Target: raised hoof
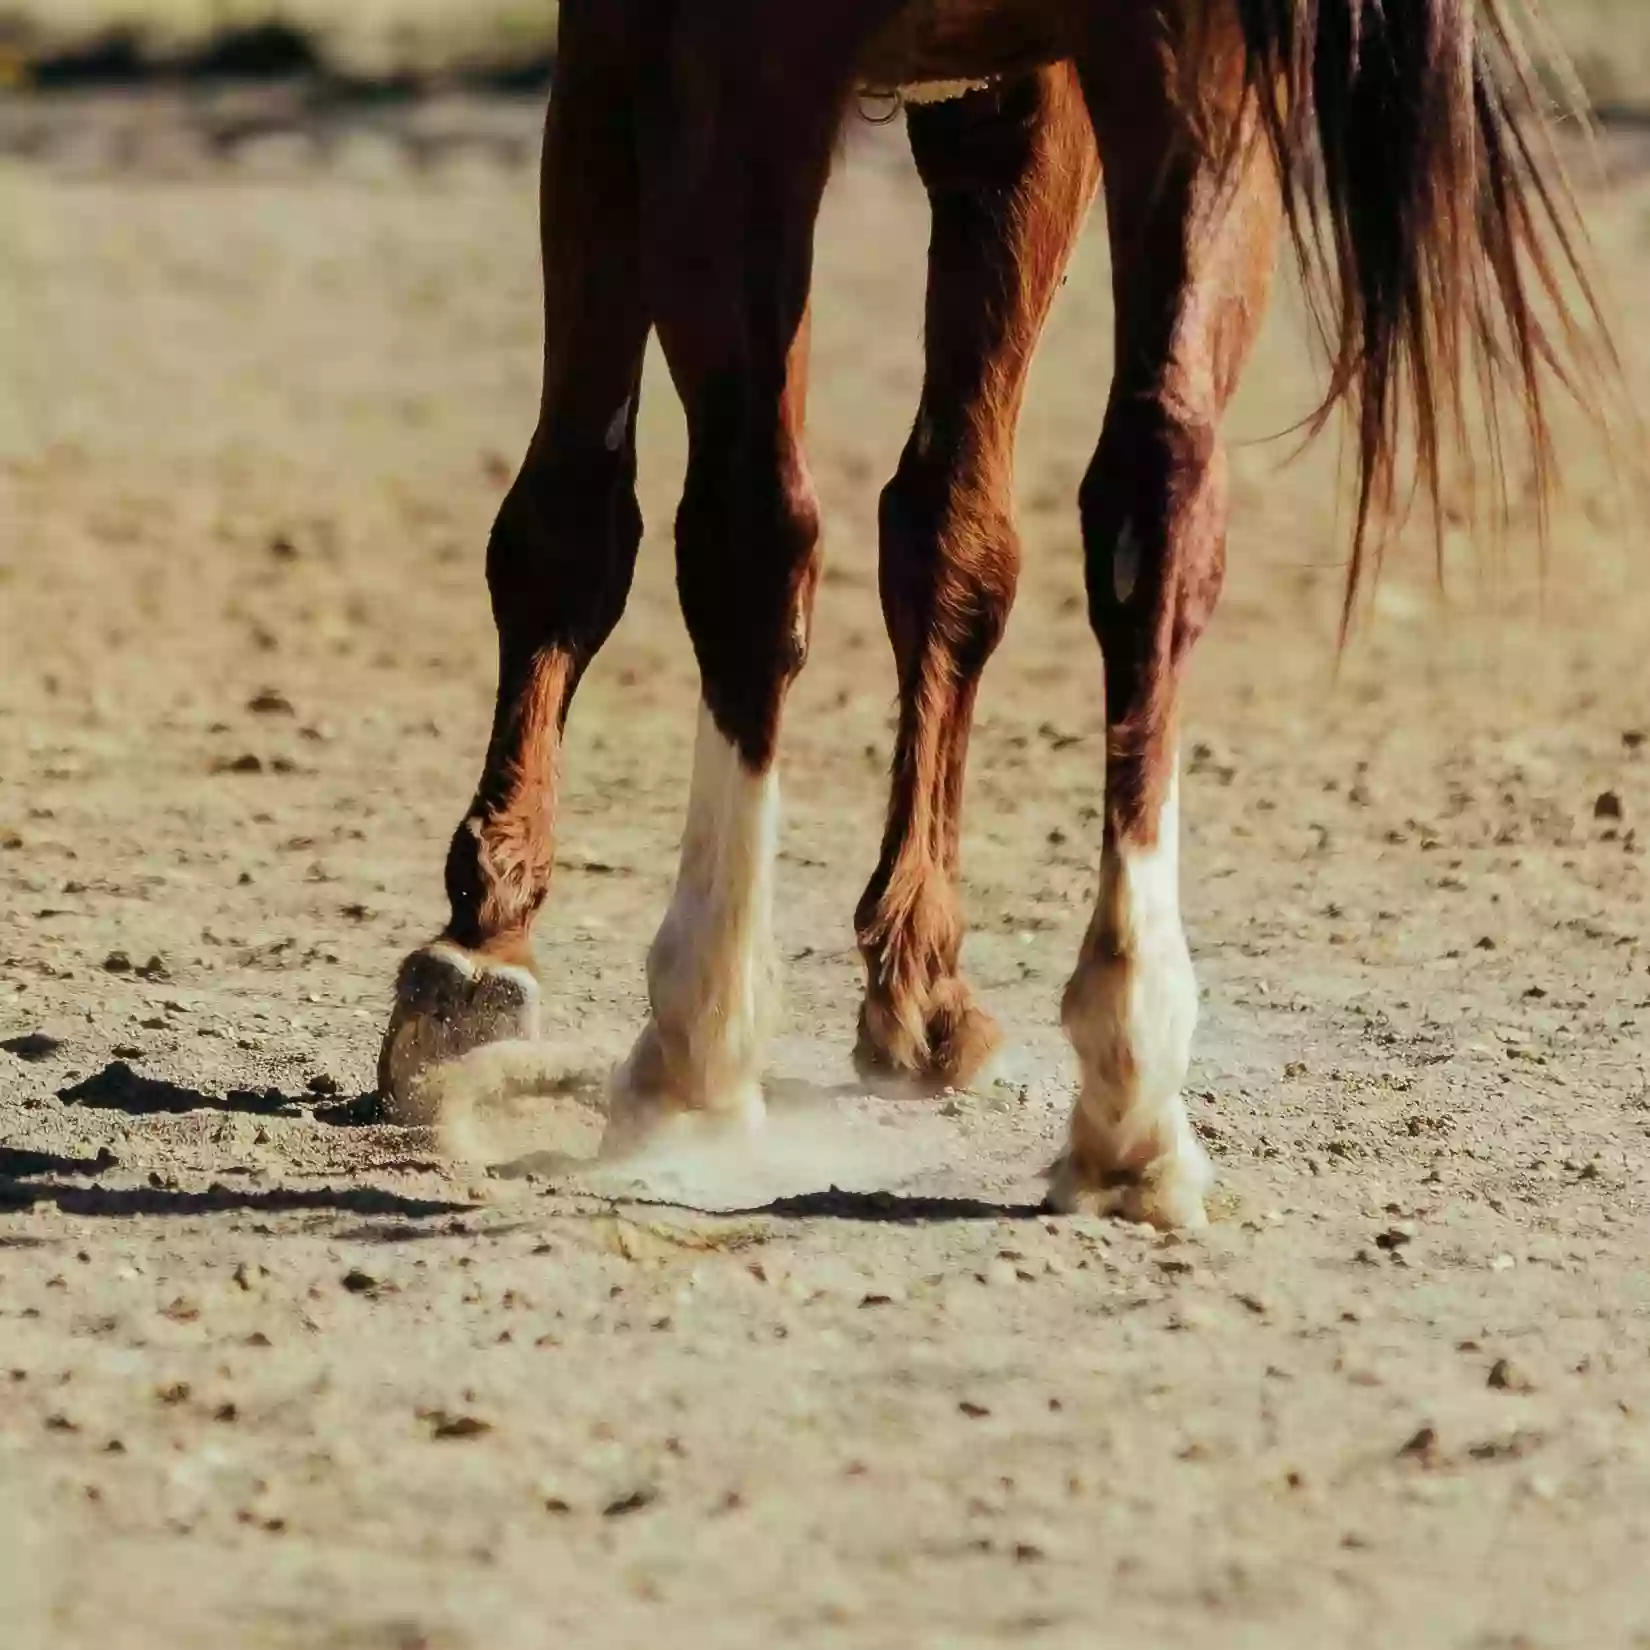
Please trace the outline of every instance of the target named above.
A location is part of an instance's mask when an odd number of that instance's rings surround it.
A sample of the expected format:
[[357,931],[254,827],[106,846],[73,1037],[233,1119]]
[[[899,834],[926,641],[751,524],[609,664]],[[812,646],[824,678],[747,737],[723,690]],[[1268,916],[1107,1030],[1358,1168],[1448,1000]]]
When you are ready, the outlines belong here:
[[958,981],[937,989],[927,1015],[924,1041],[920,1045],[887,1006],[868,999],[862,1006],[853,1058],[857,1075],[870,1084],[896,1084],[915,1093],[937,1094],[947,1089],[966,1088],[984,1078],[1001,1048],[1004,1036],[996,1019],[971,1001],[967,988]]
[[1164,1156],[1137,1172],[1098,1174],[1082,1165],[1070,1150],[1058,1159],[1051,1171],[1044,1205],[1051,1213],[1112,1218],[1151,1225],[1161,1230],[1191,1230],[1208,1224],[1203,1198],[1213,1178],[1203,1154]]
[[379,1057],[378,1082],[385,1121],[421,1126],[435,1122],[436,1103],[430,1079],[434,1072],[486,1044],[537,1038],[539,1030],[539,987],[525,967],[500,963],[440,941],[407,957],[398,972],[394,1005]]

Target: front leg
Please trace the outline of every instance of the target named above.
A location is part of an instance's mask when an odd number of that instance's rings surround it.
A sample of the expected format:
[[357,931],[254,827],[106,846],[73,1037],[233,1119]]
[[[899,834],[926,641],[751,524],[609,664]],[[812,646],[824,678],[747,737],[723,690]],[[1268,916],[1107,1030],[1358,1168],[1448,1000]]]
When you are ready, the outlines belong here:
[[[687,190],[679,200],[661,192],[646,259],[658,336],[685,410],[690,454],[676,526],[678,591],[699,668],[702,693],[690,800],[675,891],[648,958],[649,1021],[614,1081],[606,1151],[625,1151],[659,1131],[710,1124],[749,1129],[762,1118],[762,1061],[778,1005],[779,973],[772,929],[779,798],[777,762],[784,698],[805,660],[819,564],[819,515],[803,452],[812,235],[850,60],[835,80],[798,61],[792,73],[749,79],[749,65],[714,50],[717,18],[707,11],[700,48],[707,70],[657,133],[659,177]],[[683,168],[674,132],[706,135],[698,170]]]
[[912,147],[932,208],[924,387],[915,427],[881,505],[880,594],[899,673],[900,712],[890,804],[881,858],[855,916],[867,980],[855,1060],[863,1076],[912,1080],[937,1087],[966,1084],[986,1065],[1001,1038],[995,1021],[976,1005],[958,967],[964,926],[958,891],[960,825],[968,742],[980,676],[1002,635],[1017,585],[1020,551],[1012,513],[1013,447],[1025,381],[1042,327],[1094,192],[1098,173],[1092,130],[1073,69],[1061,64],[1024,79],[908,112]]
[[546,347],[540,420],[521,471],[499,512],[488,549],[487,574],[499,639],[499,683],[494,723],[476,796],[452,840],[445,872],[451,918],[441,938],[403,963],[379,1061],[379,1087],[389,1117],[408,1124],[433,1121],[435,1070],[483,1044],[537,1036],[539,992],[529,948],[531,927],[548,893],[553,863],[557,773],[564,722],[582,674],[617,622],[628,596],[642,529],[635,490],[635,408],[648,323],[639,277],[639,197],[634,156],[635,36],[598,8],[578,7],[566,13],[544,154],[543,211]]

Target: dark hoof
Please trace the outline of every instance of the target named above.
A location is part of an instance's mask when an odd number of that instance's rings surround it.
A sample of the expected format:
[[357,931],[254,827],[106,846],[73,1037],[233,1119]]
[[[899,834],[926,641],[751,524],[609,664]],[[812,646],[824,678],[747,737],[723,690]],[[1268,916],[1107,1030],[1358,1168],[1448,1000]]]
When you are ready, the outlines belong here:
[[486,1044],[537,1038],[539,1029],[539,987],[527,968],[500,963],[441,941],[408,956],[398,972],[395,1001],[379,1058],[378,1081],[385,1121],[422,1126],[434,1122],[435,1104],[427,1080],[433,1072]]

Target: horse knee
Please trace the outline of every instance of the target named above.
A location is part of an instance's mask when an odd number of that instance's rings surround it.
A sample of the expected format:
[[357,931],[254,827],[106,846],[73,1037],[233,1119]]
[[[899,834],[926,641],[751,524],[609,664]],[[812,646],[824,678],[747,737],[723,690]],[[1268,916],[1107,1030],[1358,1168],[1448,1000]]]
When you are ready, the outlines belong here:
[[635,492],[633,463],[625,453],[598,457],[530,457],[501,505],[488,542],[486,573],[495,619],[502,635],[522,637],[530,647],[563,646],[587,660],[603,645],[623,613],[642,533],[642,520]]
[[901,668],[936,643],[947,649],[961,678],[975,679],[1002,640],[1017,591],[1020,546],[1010,510],[994,489],[949,461],[909,452],[879,499],[881,550],[879,580],[885,618]]

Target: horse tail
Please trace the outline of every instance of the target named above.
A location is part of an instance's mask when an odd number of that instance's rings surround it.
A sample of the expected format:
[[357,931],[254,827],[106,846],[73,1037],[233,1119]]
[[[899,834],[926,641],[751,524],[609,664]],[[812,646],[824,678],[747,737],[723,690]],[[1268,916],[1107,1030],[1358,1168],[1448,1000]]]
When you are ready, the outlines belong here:
[[1234,0],[1247,52],[1247,78],[1278,167],[1288,224],[1333,371],[1314,429],[1341,403],[1349,410],[1357,460],[1357,510],[1342,625],[1344,636],[1371,552],[1373,520],[1393,515],[1406,429],[1413,429],[1415,481],[1441,525],[1440,464],[1446,437],[1487,460],[1500,520],[1511,512],[1502,418],[1510,405],[1522,419],[1543,528],[1554,470],[1547,393],[1555,381],[1603,423],[1599,396],[1619,368],[1581,254],[1584,240],[1574,199],[1552,144],[1552,125],[1534,63],[1504,0]]

